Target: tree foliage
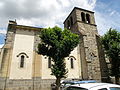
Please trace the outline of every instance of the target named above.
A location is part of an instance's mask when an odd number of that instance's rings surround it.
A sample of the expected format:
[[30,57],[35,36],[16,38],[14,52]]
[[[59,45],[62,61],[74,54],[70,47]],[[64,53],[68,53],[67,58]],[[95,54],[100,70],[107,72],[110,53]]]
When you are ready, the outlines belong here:
[[51,74],[55,76],[56,78],[56,83],[59,87],[60,83],[61,78],[67,77],[66,76],[67,72],[68,72],[66,68],[65,62],[64,61],[65,57],[68,57],[71,51],[78,45],[79,41],[79,36],[75,34],[70,32],[70,31],[66,29],[62,30],[62,29],[56,26],[53,28],[49,28],[45,29],[40,32],[40,37],[41,41],[38,46],[38,54],[40,54],[48,56],[50,58],[52,58],[52,60],[54,63],[52,65],[51,70]]
[[[102,40],[103,47],[104,45],[106,55],[110,58],[111,66],[111,75],[116,77],[116,79],[120,77],[120,33],[118,32],[114,29],[112,29],[110,28],[108,32],[103,36],[102,36],[101,40]],[[117,84],[117,81],[116,82]]]

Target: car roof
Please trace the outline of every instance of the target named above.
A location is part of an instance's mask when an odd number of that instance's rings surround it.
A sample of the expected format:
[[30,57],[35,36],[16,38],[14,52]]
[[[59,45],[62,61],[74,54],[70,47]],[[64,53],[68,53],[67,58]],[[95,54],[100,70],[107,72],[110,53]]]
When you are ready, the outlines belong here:
[[89,83],[96,83],[98,81],[94,80],[84,80],[82,81],[64,81],[61,83],[68,84],[76,84]]
[[82,83],[84,84],[72,85],[70,86],[80,87],[84,88],[89,89],[99,86],[105,86],[116,87],[120,87],[120,85],[113,84],[107,83]]

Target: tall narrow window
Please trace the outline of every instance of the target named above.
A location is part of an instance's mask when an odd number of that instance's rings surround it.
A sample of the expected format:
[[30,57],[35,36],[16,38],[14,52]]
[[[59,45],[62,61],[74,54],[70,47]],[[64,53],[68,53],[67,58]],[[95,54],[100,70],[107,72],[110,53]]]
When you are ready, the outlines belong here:
[[73,19],[74,18],[70,17],[71,27],[73,24]]
[[48,68],[51,68],[51,58],[48,58]]
[[20,68],[23,68],[24,66],[24,56],[22,54],[20,64]]
[[85,21],[85,13],[82,12],[81,14],[81,18],[84,23]]
[[68,19],[67,24],[67,29],[70,29],[70,21]]
[[86,19],[87,21],[85,22],[90,23],[90,15],[88,14],[86,14]]
[[71,67],[72,68],[74,68],[73,58],[70,59]]

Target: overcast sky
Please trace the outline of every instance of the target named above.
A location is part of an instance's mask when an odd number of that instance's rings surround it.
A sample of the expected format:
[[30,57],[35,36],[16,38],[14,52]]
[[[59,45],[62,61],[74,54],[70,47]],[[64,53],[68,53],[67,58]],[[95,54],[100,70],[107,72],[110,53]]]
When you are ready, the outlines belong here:
[[40,27],[52,27],[56,25],[62,27],[63,27],[63,22],[65,19],[69,14],[74,7],[77,7],[93,11],[95,12],[95,18],[98,30],[100,35],[103,35],[110,27],[117,29],[119,32],[120,30],[120,10],[119,3],[120,5],[120,0],[0,0],[0,47],[3,43],[4,45],[4,40],[7,28],[8,22],[10,20],[15,20],[16,18],[17,23],[21,25],[33,26]]

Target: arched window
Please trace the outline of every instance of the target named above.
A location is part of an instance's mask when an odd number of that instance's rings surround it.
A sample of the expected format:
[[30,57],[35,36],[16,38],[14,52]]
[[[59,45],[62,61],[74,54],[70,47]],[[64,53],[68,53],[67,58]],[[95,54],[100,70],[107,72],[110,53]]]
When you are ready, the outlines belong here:
[[74,68],[73,58],[70,58],[71,68]]
[[74,18],[70,17],[71,27],[73,24],[73,19]]
[[48,68],[51,68],[51,58],[48,58]]
[[81,18],[84,23],[85,21],[85,13],[82,12],[81,14]]
[[71,56],[67,59],[70,60],[70,66],[73,70],[74,66],[74,61],[77,59],[73,56]]
[[86,19],[87,21],[85,22],[90,23],[90,15],[88,14],[86,14]]
[[21,56],[20,64],[20,68],[23,68],[24,66],[24,55]]
[[67,29],[70,29],[70,21],[68,19],[67,24]]

